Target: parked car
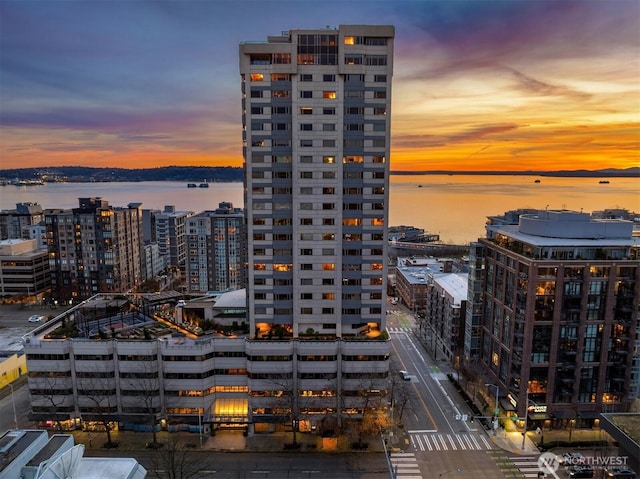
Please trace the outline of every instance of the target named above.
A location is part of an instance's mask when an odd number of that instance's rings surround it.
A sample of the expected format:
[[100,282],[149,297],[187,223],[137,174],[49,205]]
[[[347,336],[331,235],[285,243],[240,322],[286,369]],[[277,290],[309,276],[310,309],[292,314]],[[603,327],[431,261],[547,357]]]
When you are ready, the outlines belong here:
[[43,316],[39,315],[33,315],[28,318],[28,322],[35,323],[37,323],[41,321],[42,320],[47,319]]
[[636,474],[630,467],[623,465],[621,466],[610,466],[604,469],[604,478],[629,479],[636,479]]
[[399,374],[402,379],[406,381],[410,381],[411,379],[409,372],[404,370],[400,370],[402,371],[399,371]]
[[568,478],[593,478],[595,474],[594,468],[589,465],[575,465],[569,467],[567,471],[568,471]]

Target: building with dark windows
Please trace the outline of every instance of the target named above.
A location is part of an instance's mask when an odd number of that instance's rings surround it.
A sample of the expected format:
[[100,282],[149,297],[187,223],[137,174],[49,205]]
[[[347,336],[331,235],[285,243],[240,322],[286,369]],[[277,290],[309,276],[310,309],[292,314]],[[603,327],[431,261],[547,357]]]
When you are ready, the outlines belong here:
[[529,428],[540,426],[565,427],[594,425],[600,412],[625,411],[637,390],[637,377],[632,377],[640,295],[640,237],[632,235],[633,222],[615,219],[595,219],[584,213],[547,210],[520,214],[518,224],[508,221],[489,222],[487,236],[474,251],[483,255],[484,265],[482,332],[480,360],[490,379],[499,389],[503,408],[522,419],[528,408]]
[[234,208],[232,204],[224,202],[215,210],[202,212],[187,218],[186,223],[187,260],[185,264],[187,292],[191,294],[242,289],[246,286],[246,232],[244,218],[244,210],[240,208]]
[[79,208],[67,209],[48,209],[45,213],[52,293],[55,300],[67,300],[75,298],[87,298],[99,292],[121,292],[131,290],[141,278],[141,267],[142,241],[141,237],[142,213],[141,204],[131,204],[126,207],[112,207],[107,201],[100,198],[79,198]]
[[36,203],[17,203],[15,209],[9,210],[0,210],[0,240],[9,239],[29,239],[28,227],[39,224],[44,218],[44,213],[42,207]]

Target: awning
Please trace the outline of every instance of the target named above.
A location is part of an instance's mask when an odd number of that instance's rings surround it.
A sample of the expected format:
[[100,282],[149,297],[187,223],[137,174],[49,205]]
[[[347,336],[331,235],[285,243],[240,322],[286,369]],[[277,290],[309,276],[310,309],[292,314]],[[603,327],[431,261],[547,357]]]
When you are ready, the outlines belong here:
[[215,400],[213,407],[213,414],[211,420],[216,423],[248,423],[248,398],[220,398]]
[[529,418],[527,419],[534,421],[545,420],[550,418],[548,414],[546,413],[529,413],[527,417]]
[[555,418],[560,419],[574,419],[576,414],[572,411],[555,411],[552,413]]
[[509,400],[505,398],[501,398],[499,402],[501,406],[504,411],[516,411],[516,409],[513,405]]

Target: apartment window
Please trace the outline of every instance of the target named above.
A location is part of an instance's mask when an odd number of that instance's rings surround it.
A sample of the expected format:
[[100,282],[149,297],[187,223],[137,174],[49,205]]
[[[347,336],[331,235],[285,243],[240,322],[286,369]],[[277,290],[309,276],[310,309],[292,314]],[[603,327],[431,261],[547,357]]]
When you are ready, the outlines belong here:
[[309,225],[313,225],[313,219],[311,218],[301,218],[300,220],[300,224],[303,225],[307,226]]
[[366,58],[366,65],[371,66],[386,66],[387,64],[387,59],[386,55],[367,55]]
[[303,241],[312,241],[313,239],[313,234],[311,233],[301,233],[300,236],[300,240]]
[[300,162],[303,163],[312,163],[313,157],[310,155],[301,155],[300,158]]
[[263,114],[263,107],[256,107],[252,106],[251,109],[251,114],[254,115],[259,115]]
[[323,278],[322,281],[322,285],[325,286],[330,286],[334,285],[334,279],[332,278]]
[[330,256],[335,254],[335,250],[332,248],[323,248],[322,251],[322,255],[325,256]]
[[375,164],[381,164],[385,163],[385,156],[373,156],[372,158],[372,162]]
[[373,114],[378,116],[381,115],[386,115],[386,108],[382,107],[377,107],[373,109]]
[[322,178],[325,179],[335,179],[335,172],[331,171],[329,172],[322,172]]
[[344,57],[344,63],[347,65],[358,65],[363,64],[363,55],[361,54],[346,54]]
[[328,164],[334,164],[335,162],[335,156],[323,156],[323,163]]
[[313,81],[313,75],[311,74],[301,74],[299,77],[301,82],[309,82]]
[[254,73],[250,74],[250,80],[253,82],[260,82],[264,80],[264,75],[260,73]]
[[335,210],[335,204],[333,203],[323,203],[322,205],[322,209],[325,210]]
[[313,177],[313,173],[310,171],[301,171],[300,174],[300,178],[303,179],[312,179]]
[[310,307],[302,307],[304,308],[300,308],[300,314],[305,315],[309,315],[313,314],[313,309]]
[[323,77],[323,82],[334,82],[335,80],[335,75],[333,74],[324,74]]
[[291,144],[290,140],[284,139],[279,139],[276,138],[272,139],[272,145],[275,147],[289,147],[292,145]]
[[384,123],[374,123],[373,126],[373,131],[379,132],[386,131],[386,124]]
[[364,131],[364,125],[361,123],[349,123],[344,125],[344,130],[347,131]]
[[311,187],[301,187],[300,190],[300,194],[303,195],[309,195],[313,194],[313,188]]
[[364,107],[345,107],[345,115],[363,115],[364,113]]
[[386,91],[375,91],[374,94],[374,99],[386,99]]
[[335,108],[323,108],[323,115],[335,115],[336,113]]
[[272,93],[272,97],[275,98],[288,98],[290,95],[290,91],[286,90],[274,90]]
[[311,293],[301,293],[300,295],[300,299],[303,300],[312,300],[313,298],[313,294]]
[[324,123],[322,126],[322,130],[325,131],[335,131],[335,124],[331,123]]
[[322,98],[327,99],[334,99],[337,97],[335,91],[323,91]]
[[372,140],[372,146],[375,148],[384,148],[386,144],[386,142],[385,138],[377,138]]
[[255,147],[264,147],[265,145],[265,140],[263,139],[253,139],[252,142],[252,146]]
[[322,221],[322,225],[329,226],[331,226],[335,224],[335,219],[333,218],[323,218]]
[[335,238],[335,234],[333,233],[323,233],[322,236],[322,240],[334,240]]
[[347,90],[345,93],[345,98],[364,98],[364,92],[361,90]]
[[[311,278],[301,278],[300,283],[300,285],[305,286],[312,286],[313,284],[313,279]],[[312,298],[307,298],[310,299]]]
[[374,82],[381,83],[386,83],[387,79],[387,76],[385,75],[374,75]]
[[313,270],[313,265],[308,263],[303,263],[301,264],[300,265],[300,270],[305,270],[310,271],[308,270]]
[[330,195],[335,194],[335,188],[331,187],[326,187],[322,189],[322,194],[325,195]]
[[313,140],[311,139],[303,139],[305,140],[300,140],[300,147],[313,147]]
[[313,129],[313,124],[307,123],[304,123],[300,124],[300,130],[303,131],[312,131]]
[[291,64],[291,54],[287,53],[273,53],[272,55],[271,62],[274,64]]
[[289,114],[292,112],[291,111],[290,107],[284,106],[273,106],[272,109],[272,114]]
[[336,143],[334,139],[325,139],[323,140],[322,141],[322,146],[325,148],[334,148]]
[[304,202],[306,203],[300,203],[300,209],[303,210],[312,210],[313,208],[313,203]]
[[322,270],[325,271],[334,271],[335,269],[335,264],[333,263],[323,263],[321,267]]
[[300,98],[308,99],[313,98],[313,91],[309,91],[303,90],[301,91],[300,92]]
[[307,249],[301,249],[300,251],[300,255],[305,256],[303,255],[312,256],[313,254],[313,250],[309,248],[305,248]]
[[279,81],[290,81],[290,76],[289,74],[281,73],[272,73],[270,77],[272,82]]
[[261,90],[254,90],[252,89],[250,93],[250,97],[253,98],[263,98],[263,91]]
[[313,114],[313,108],[311,107],[301,107],[300,110],[300,114],[303,115],[309,115]]
[[374,46],[386,46],[387,44],[387,38],[381,37],[365,37],[364,39],[364,43],[365,45]]

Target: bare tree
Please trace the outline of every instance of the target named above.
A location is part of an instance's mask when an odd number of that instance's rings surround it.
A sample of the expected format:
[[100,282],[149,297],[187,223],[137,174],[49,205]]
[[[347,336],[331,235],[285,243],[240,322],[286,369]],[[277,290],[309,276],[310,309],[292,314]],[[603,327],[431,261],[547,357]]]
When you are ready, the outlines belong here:
[[153,439],[153,445],[157,444],[157,434],[158,416],[161,412],[160,391],[160,381],[156,362],[140,361],[136,366],[136,372],[121,373],[121,379],[120,384],[123,401],[123,412],[137,414],[142,414],[151,428]]
[[280,373],[271,375],[271,382],[275,387],[273,391],[273,403],[277,409],[281,411],[287,422],[292,428],[292,442],[291,446],[295,449],[299,447],[297,440],[297,432],[300,415],[297,398],[297,392],[293,373]]
[[95,372],[93,376],[86,374],[78,388],[78,393],[81,411],[85,413],[84,418],[92,418],[101,424],[106,434],[107,440],[105,447],[113,447],[118,446],[112,440],[111,434],[112,424],[116,418],[117,411],[115,379],[111,378],[105,378],[101,372]]
[[36,373],[29,374],[29,385],[32,411],[40,413],[47,411],[55,421],[59,431],[63,430],[61,417],[64,413],[60,411],[67,400],[67,398],[72,397],[72,391],[70,377],[56,376],[54,372],[42,377],[41,373]]
[[161,450],[156,451],[152,457],[153,471],[157,479],[191,479],[204,477],[207,464],[206,463],[207,455],[198,451],[194,451],[196,445],[184,441],[176,434],[171,434]]

